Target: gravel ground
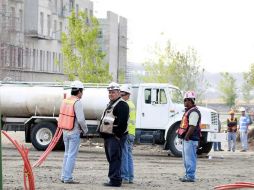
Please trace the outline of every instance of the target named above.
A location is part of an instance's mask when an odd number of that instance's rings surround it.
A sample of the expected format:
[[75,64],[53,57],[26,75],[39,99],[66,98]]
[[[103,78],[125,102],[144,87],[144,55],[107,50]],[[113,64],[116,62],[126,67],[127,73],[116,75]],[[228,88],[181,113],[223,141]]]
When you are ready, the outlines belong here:
[[[254,158],[253,145],[248,152],[239,152],[239,144],[237,152],[210,152],[209,157],[199,158],[197,169],[197,182],[193,183],[183,183],[178,180],[183,174],[184,170],[181,158],[171,157],[167,156],[167,152],[163,150],[161,146],[149,145],[136,145],[134,148],[135,184],[123,184],[121,189],[135,189],[158,190],[165,189],[179,190],[184,189],[188,190],[197,189],[212,189],[217,185],[232,183],[239,181],[247,181],[254,182],[253,172],[254,164]],[[107,179],[108,165],[101,142],[89,141],[84,139],[81,145],[76,163],[76,167],[74,173],[75,178],[81,182],[81,184],[70,185],[61,183],[59,179],[63,156],[63,152],[59,151],[52,152],[42,166],[33,169],[36,189],[46,189],[53,190],[74,189],[80,190],[87,189],[91,190],[114,189],[101,185],[109,179]],[[18,152],[12,144],[4,136],[2,137],[3,171],[4,190],[24,189],[23,174],[23,162]],[[31,144],[24,143],[24,132],[8,132],[12,137],[29,148],[29,157],[32,164],[36,161],[43,152],[35,150]],[[226,143],[222,145],[226,150]]]

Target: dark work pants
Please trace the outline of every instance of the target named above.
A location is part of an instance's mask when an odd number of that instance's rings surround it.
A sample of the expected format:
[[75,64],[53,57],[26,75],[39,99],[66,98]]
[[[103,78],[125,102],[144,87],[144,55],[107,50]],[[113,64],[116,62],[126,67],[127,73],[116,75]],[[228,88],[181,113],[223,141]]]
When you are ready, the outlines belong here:
[[109,137],[104,139],[104,143],[106,156],[109,163],[109,169],[108,176],[110,180],[110,183],[115,184],[117,185],[122,183],[121,172],[121,163],[122,151],[121,144],[125,142],[123,141],[126,141],[127,135],[126,135],[119,140],[118,140],[114,137]]

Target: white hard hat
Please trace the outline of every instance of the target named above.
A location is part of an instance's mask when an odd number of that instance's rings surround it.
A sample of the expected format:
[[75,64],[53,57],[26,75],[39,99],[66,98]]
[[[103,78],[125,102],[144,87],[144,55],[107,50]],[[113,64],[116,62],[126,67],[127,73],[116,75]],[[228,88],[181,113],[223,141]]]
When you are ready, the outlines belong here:
[[193,99],[195,99],[196,98],[195,93],[194,91],[187,91],[184,96],[184,99],[188,98]]
[[115,82],[111,82],[108,86],[107,88],[109,91],[112,90],[120,90],[120,85],[119,84]]
[[120,89],[121,92],[125,92],[129,94],[131,94],[131,89],[129,85],[122,85]]
[[244,110],[245,112],[245,108],[244,107],[240,107],[239,111],[243,112]]
[[75,82],[74,80],[71,84],[71,88],[76,88],[81,89],[79,88],[83,89],[84,87],[83,83],[77,80]]

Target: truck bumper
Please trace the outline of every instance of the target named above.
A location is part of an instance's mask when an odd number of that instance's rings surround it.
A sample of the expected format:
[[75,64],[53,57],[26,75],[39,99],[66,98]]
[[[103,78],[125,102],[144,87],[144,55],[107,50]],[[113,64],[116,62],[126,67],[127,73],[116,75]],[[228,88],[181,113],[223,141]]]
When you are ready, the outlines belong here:
[[218,133],[208,132],[207,137],[207,142],[218,142],[227,141],[227,133]]

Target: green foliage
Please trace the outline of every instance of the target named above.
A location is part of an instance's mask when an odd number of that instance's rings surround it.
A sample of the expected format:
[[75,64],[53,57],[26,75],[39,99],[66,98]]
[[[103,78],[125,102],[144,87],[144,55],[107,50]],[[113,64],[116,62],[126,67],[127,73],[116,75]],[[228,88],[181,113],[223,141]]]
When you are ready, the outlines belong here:
[[62,52],[64,56],[64,72],[68,77],[69,80],[75,80],[75,78],[79,78],[82,82],[91,83],[102,83],[108,82],[112,80],[112,76],[109,72],[109,65],[103,61],[105,55],[100,49],[97,41],[97,37],[99,29],[99,25],[98,20],[94,17],[89,17],[85,11],[79,11],[78,15],[73,11],[68,18],[68,33],[62,33]]
[[243,98],[245,102],[245,103],[249,104],[251,99],[253,98],[253,97],[250,92],[251,91],[253,87],[250,82],[249,79],[249,75],[250,77],[249,73],[243,73],[244,82],[241,91],[242,89]]
[[198,96],[198,99],[202,97],[209,84],[204,78],[204,70],[200,68],[199,61],[197,56],[197,52],[192,48],[188,48],[187,52],[176,51],[178,50],[173,49],[171,43],[168,41],[166,48],[162,49],[156,45],[153,51],[154,57],[150,59],[144,63],[145,70],[147,74],[140,78],[145,82],[170,83],[174,85],[179,87],[180,89],[185,91],[190,90],[195,90]]
[[220,73],[221,77],[222,77],[220,81],[219,82],[218,88],[222,95],[221,96],[221,97],[226,104],[227,105],[231,107],[235,105],[235,101],[237,97],[237,93],[236,92],[237,90],[236,85],[236,81],[232,75],[231,75],[227,72],[223,73]]
[[125,73],[121,68],[118,73],[119,73],[118,80],[119,83],[125,83]]

